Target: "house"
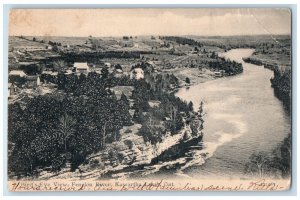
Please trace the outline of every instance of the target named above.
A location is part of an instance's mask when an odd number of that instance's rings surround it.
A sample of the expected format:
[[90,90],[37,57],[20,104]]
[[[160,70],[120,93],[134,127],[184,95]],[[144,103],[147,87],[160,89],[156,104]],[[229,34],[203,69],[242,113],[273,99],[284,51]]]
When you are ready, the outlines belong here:
[[9,76],[15,76],[22,77],[26,77],[27,75],[23,72],[25,71],[19,70],[13,70],[9,72]]
[[32,76],[27,76],[26,79],[26,86],[29,87],[34,88],[40,85],[41,85],[40,79],[39,76],[35,75],[30,75]]
[[135,68],[131,71],[130,78],[131,79],[136,79],[137,80],[145,78],[144,77],[144,71],[140,68]]
[[75,70],[76,68],[76,73],[81,74],[88,74],[90,70],[89,69],[89,65],[88,67],[87,62],[75,62],[74,65]]

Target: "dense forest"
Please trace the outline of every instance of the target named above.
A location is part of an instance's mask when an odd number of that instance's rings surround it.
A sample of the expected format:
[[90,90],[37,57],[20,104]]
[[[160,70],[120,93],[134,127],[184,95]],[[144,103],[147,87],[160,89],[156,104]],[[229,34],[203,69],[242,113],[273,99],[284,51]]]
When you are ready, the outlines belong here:
[[234,61],[226,60],[225,58],[217,57],[219,56],[214,56],[215,60],[211,61],[209,61],[209,68],[215,70],[224,70],[227,75],[235,75],[243,72],[243,68],[241,63],[238,63]]
[[[116,78],[108,74],[103,74],[89,73],[88,77],[84,75],[77,76],[60,74],[55,80],[47,80],[54,81],[58,86],[58,92],[32,98],[27,98],[21,102],[17,102],[13,104],[9,104],[9,139],[9,158],[8,160],[10,175],[19,177],[37,175],[39,171],[47,169],[56,173],[68,164],[71,164],[71,170],[75,170],[86,158],[91,153],[104,150],[106,145],[119,140],[120,135],[119,131],[124,126],[129,126],[135,123],[143,124],[140,134],[143,134],[144,140],[154,144],[160,141],[166,131],[170,131],[175,133],[183,127],[182,115],[191,115],[193,109],[193,105],[182,101],[173,95],[163,91],[155,84],[147,83],[146,79],[140,80],[132,80],[128,77]],[[128,97],[122,94],[120,99],[117,99],[114,93],[110,88],[116,86],[133,86],[134,90],[131,98],[134,102],[133,108],[135,111],[133,118],[129,113],[130,106]],[[160,102],[159,107],[150,107],[148,101],[155,100]],[[167,118],[171,118],[165,123],[160,123]],[[45,79],[50,77],[41,77]]]

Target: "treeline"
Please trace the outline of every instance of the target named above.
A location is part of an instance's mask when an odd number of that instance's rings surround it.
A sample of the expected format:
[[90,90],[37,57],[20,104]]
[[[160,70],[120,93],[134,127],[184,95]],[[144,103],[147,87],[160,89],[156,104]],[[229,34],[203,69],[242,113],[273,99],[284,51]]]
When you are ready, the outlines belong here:
[[64,61],[69,62],[95,62],[101,60],[99,59],[112,58],[126,58],[130,59],[131,58],[135,59],[139,59],[141,54],[150,54],[153,52],[143,51],[107,51],[103,52],[61,52],[61,57]]
[[203,45],[203,44],[199,42],[189,38],[174,36],[161,36],[160,39],[164,40],[173,41],[179,44],[186,45],[186,44],[188,45],[202,47]]
[[277,97],[281,100],[288,111],[290,112],[291,108],[291,84],[292,78],[291,69],[279,70],[281,69],[277,68],[275,69],[274,70],[274,76],[271,80],[272,87],[274,88],[274,92]]
[[219,57],[215,57],[214,60],[209,61],[208,65],[209,67],[210,68],[214,70],[224,70],[227,75],[235,75],[243,72],[243,68],[241,63],[238,63],[234,61],[227,60],[224,58]]

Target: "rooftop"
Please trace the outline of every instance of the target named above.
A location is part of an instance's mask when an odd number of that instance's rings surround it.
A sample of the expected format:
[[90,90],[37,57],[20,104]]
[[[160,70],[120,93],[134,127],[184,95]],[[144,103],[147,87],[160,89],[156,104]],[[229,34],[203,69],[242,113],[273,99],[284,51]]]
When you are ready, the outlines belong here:
[[27,75],[23,72],[25,71],[19,70],[13,70],[9,72],[9,75],[18,76],[23,77]]
[[87,62],[75,62],[74,65],[75,69],[76,68],[86,69],[89,68],[87,64]]

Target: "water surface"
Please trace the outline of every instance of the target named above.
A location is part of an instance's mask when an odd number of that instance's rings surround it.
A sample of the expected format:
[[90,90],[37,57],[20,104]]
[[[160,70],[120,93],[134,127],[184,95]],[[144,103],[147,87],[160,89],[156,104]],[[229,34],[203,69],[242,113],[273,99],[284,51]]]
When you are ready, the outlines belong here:
[[200,162],[184,172],[190,176],[205,178],[217,177],[238,178],[242,177],[245,164],[252,153],[260,151],[271,152],[284,138],[290,131],[290,118],[284,109],[282,103],[274,96],[274,92],[269,79],[274,76],[272,71],[259,66],[243,62],[242,58],[250,56],[254,51],[251,49],[234,49],[223,54],[224,57],[242,63],[244,71],[242,74],[230,77],[221,78],[192,86],[188,89],[182,88],[175,95],[185,100],[194,102],[193,103],[196,110],[202,100],[204,103],[205,117],[203,145],[205,149],[201,150],[209,154],[204,164]]

